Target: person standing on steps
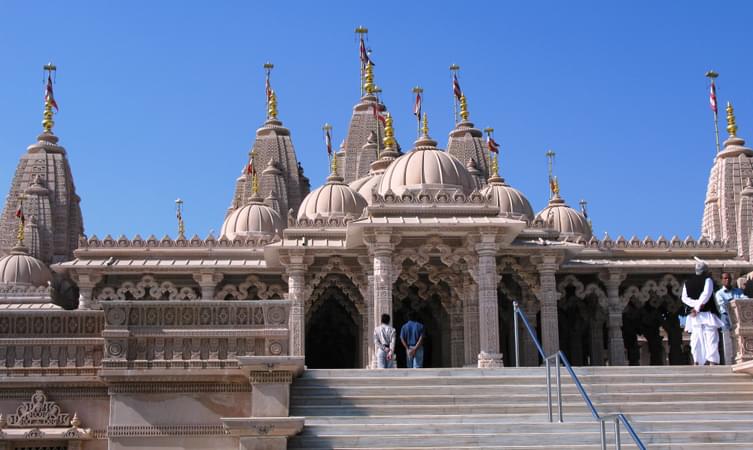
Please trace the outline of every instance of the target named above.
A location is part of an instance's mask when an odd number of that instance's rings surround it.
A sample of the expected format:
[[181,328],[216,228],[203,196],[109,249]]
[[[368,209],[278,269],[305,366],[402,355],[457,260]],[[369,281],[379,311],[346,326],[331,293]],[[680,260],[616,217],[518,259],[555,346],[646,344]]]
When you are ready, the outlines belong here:
[[374,339],[377,368],[383,369],[386,368],[391,368],[395,366],[395,353],[396,331],[394,327],[390,326],[390,314],[382,314],[381,319],[381,324],[376,327],[374,331]]
[[400,334],[401,342],[406,350],[407,368],[422,368],[424,352],[423,343],[425,338],[424,325],[417,321],[417,317],[414,311],[408,312],[408,322],[402,326]]
[[725,365],[729,365],[733,363],[732,358],[732,342],[730,334],[731,324],[729,313],[729,304],[732,299],[747,298],[742,289],[732,286],[732,275],[728,272],[723,272],[721,276],[722,287],[715,293],[715,297],[716,305],[720,314],[720,318],[723,324],[722,329],[722,345]]
[[685,331],[690,333],[691,354],[695,365],[715,365],[719,363],[718,339],[718,329],[724,325],[719,317],[716,301],[710,301],[714,289],[712,280],[708,273],[708,265],[696,257],[695,274],[686,280],[683,287],[682,296],[682,302],[690,308],[685,325]]

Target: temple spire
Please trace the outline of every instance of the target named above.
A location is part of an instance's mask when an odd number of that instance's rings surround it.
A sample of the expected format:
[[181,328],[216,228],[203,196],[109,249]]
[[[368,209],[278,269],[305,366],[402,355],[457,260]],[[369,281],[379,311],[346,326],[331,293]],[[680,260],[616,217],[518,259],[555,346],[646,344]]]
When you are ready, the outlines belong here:
[[728,132],[730,137],[736,137],[736,133],[738,128],[736,124],[736,121],[734,113],[734,109],[731,102],[727,102],[726,113],[727,111],[727,126],[726,128]]
[[385,118],[385,126],[383,142],[385,149],[390,148],[394,148],[395,144],[394,132],[393,127],[393,120],[390,113],[386,113]]
[[183,209],[183,200],[179,198],[175,199],[176,207],[176,216],[178,223],[178,238],[185,238],[185,226],[182,213]]
[[554,158],[556,154],[553,150],[548,150],[545,154],[548,160],[548,173],[550,193],[550,199],[557,197],[559,197],[559,186],[557,178],[553,173]]
[[363,89],[367,94],[372,95],[374,94],[376,86],[374,83],[373,65],[370,60],[366,65],[364,78],[364,82]]
[[270,75],[271,77],[271,71],[275,66],[270,62],[266,62],[263,66],[265,70],[265,94],[267,110],[267,119],[277,119],[277,106],[276,95],[274,91],[271,86]]
[[53,115],[53,107],[57,111],[58,107],[53,95],[53,73],[56,73],[57,68],[54,64],[48,63],[42,67],[46,74],[46,86],[45,90],[43,119],[42,123],[44,132],[48,134],[53,134],[52,130],[54,126]]

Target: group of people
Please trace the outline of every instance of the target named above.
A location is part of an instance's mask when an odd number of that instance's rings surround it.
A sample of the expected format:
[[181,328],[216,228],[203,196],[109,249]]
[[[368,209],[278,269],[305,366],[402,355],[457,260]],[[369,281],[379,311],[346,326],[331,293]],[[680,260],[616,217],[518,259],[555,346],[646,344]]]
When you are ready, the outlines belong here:
[[[406,352],[406,364],[407,368],[423,368],[423,362],[425,334],[424,326],[417,319],[415,312],[410,311],[408,315],[408,321],[401,327],[400,334],[400,340]],[[374,335],[375,353],[377,368],[397,368],[395,351],[396,337],[396,329],[390,325],[391,318],[389,314],[382,314],[381,319],[381,324],[375,328]]]
[[690,347],[694,365],[716,365],[720,363],[719,344],[719,332],[721,328],[723,352],[726,364],[732,364],[732,343],[730,333],[731,325],[729,313],[729,301],[740,298],[747,298],[743,290],[732,285],[732,277],[730,273],[724,272],[721,277],[722,287],[714,293],[714,283],[709,273],[708,266],[703,260],[697,260],[695,267],[695,274],[685,281],[682,293],[682,301],[685,306],[685,313],[681,317],[686,332],[690,333]]
[[[714,293],[714,283],[709,272],[708,265],[700,259],[695,264],[695,274],[685,281],[682,292],[682,301],[685,306],[685,311],[680,318],[686,332],[690,333],[690,347],[694,365],[716,365],[720,363],[719,342],[719,333],[721,329],[724,358],[727,364],[732,363],[732,345],[730,333],[731,325],[729,313],[729,304],[733,299],[748,298],[742,289],[733,286],[731,273],[723,272],[721,278],[722,287]],[[406,352],[406,368],[423,368],[425,332],[424,327],[418,320],[414,311],[408,313],[408,320],[400,329],[400,341]],[[396,331],[390,324],[391,319],[389,314],[382,314],[381,323],[375,328],[373,338],[377,368],[397,368],[395,351]]]

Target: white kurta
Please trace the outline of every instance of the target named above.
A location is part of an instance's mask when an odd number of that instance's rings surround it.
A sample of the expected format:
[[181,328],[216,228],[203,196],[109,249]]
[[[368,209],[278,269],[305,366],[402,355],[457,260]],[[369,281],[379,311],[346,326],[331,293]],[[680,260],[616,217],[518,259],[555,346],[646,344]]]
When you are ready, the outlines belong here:
[[713,292],[713,283],[711,278],[706,278],[703,291],[698,299],[689,298],[684,285],[683,287],[682,298],[683,303],[687,305],[697,312],[695,316],[691,314],[687,316],[685,327],[685,331],[689,332],[691,336],[691,351],[693,358],[695,364],[703,365],[707,362],[719,364],[718,339],[718,329],[724,325],[717,316],[710,312],[698,312],[704,304],[711,299]]

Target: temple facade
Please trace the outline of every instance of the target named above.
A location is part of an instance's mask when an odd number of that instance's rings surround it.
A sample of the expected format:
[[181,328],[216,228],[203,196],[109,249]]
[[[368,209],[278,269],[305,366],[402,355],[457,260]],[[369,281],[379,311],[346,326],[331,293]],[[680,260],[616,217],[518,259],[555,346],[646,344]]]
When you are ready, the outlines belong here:
[[[239,162],[250,162],[228,190],[230,205],[218,236],[85,236],[72,170],[51,124],[52,107],[46,103],[44,131],[20,158],[0,221],[0,449],[26,448],[34,442],[42,448],[95,449],[156,448],[180,441],[178,448],[237,448],[246,436],[274,436],[276,432],[243,422],[247,433],[237,432],[232,418],[264,416],[272,407],[250,394],[288,382],[299,367],[278,372],[276,364],[303,360],[307,368],[352,368],[375,367],[371,334],[382,313],[390,314],[398,330],[412,310],[427,327],[426,367],[500,367],[514,363],[513,301],[518,302],[537,331],[547,354],[562,349],[574,365],[689,364],[678,317],[683,280],[693,272],[695,256],[706,260],[716,280],[724,270],[739,278],[753,270],[753,168],[753,152],[738,135],[732,107],[728,106],[728,137],[711,170],[700,238],[594,237],[586,213],[567,204],[554,177],[550,200],[538,213],[523,193],[507,183],[499,173],[498,159],[471,120],[465,95],[460,102],[460,117],[444,149],[431,135],[425,115],[419,139],[402,147],[395,141],[392,117],[375,92],[373,65],[365,65],[363,96],[357,101],[343,145],[332,154],[331,173],[324,184],[312,190],[296,155],[291,132],[278,117],[275,91],[268,91],[268,112],[248,156],[239,151]],[[541,363],[532,341],[522,332],[521,364],[536,367]],[[741,361],[747,353],[739,335],[736,358]],[[275,429],[284,434],[292,424],[280,422]],[[273,361],[265,373],[257,361]]]

